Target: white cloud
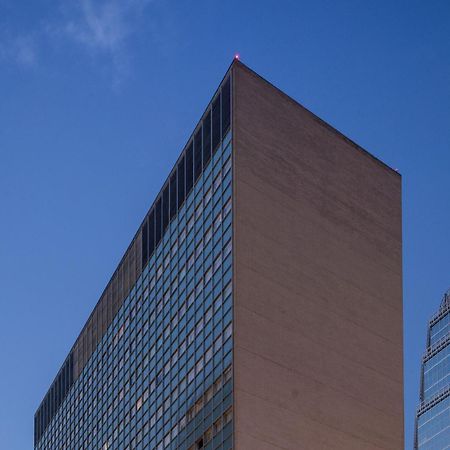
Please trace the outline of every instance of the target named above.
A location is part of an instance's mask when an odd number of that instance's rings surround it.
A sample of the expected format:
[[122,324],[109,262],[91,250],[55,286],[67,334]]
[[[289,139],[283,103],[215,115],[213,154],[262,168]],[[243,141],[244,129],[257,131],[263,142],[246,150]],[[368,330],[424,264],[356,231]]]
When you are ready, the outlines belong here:
[[69,0],[63,9],[63,24],[61,30],[64,36],[85,49],[93,56],[103,55],[112,64],[113,72],[113,84],[116,88],[129,71],[129,56],[127,46],[128,40],[138,29],[138,20],[151,0],[79,0],[75,2]]
[[26,66],[32,66],[36,64],[37,60],[37,55],[36,44],[34,39],[30,37],[18,37],[15,42],[14,49],[16,61],[20,64]]
[[0,39],[0,60],[8,62],[13,62],[24,67],[33,67],[37,62],[37,46],[36,39],[31,34],[12,37],[4,33]]
[[68,36],[77,42],[88,47],[90,49],[109,52],[112,53],[120,49],[130,31],[130,26],[127,22],[127,2],[120,2],[116,0],[111,0],[95,3],[91,0],[80,0],[74,12],[75,17],[71,17],[64,26],[64,30]]
[[94,63],[109,67],[114,87],[118,87],[130,71],[130,57],[129,40],[140,29],[140,20],[145,12],[146,7],[154,0],[60,0],[60,6],[51,17],[45,17],[28,36],[18,33],[13,37],[0,32],[0,60],[11,62],[30,67],[36,65],[38,61],[38,55],[46,52],[40,50],[53,46],[58,49],[63,43],[76,45],[91,56]]

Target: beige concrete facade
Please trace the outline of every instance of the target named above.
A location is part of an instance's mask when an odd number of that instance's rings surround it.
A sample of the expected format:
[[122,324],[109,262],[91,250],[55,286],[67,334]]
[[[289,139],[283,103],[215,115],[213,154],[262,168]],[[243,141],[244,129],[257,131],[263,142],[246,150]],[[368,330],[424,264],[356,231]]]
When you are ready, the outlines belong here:
[[403,384],[401,218],[401,177],[241,64],[236,62],[233,66],[234,218],[234,283],[235,287],[234,314],[235,339],[234,360],[235,450],[309,450],[329,449],[350,450],[403,450]]

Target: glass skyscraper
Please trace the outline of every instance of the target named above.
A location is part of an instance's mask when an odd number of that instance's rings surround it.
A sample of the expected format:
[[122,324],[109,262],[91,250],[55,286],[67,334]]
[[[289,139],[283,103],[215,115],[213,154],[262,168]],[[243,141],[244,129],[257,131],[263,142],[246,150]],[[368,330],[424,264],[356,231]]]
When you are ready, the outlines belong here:
[[450,448],[450,327],[450,289],[444,296],[438,312],[432,318],[429,323],[427,338],[427,348],[422,361],[420,395],[420,405],[417,412],[415,446],[416,450],[442,450]]
[[34,450],[170,450],[355,449],[403,449],[402,293],[401,252],[401,178],[397,173],[287,96],[236,59],[231,65],[186,144],[34,416]]

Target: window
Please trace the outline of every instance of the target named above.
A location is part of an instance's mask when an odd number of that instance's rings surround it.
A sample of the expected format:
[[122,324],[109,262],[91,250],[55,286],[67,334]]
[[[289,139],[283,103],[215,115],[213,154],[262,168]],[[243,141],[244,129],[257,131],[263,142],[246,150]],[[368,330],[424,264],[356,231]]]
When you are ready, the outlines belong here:
[[220,390],[222,387],[222,377],[220,377],[214,382],[213,389],[214,394],[215,394],[220,391]]
[[231,95],[230,82],[230,78],[228,78],[223,85],[222,90],[222,134],[224,137],[230,126],[230,111],[231,107],[230,103]]
[[212,147],[213,153],[220,142],[221,136],[220,125],[220,96],[219,94],[213,102],[212,107]]
[[227,340],[232,334],[232,324],[230,323],[224,331],[224,340]]
[[212,188],[209,188],[207,192],[205,193],[204,197],[204,201],[205,205],[208,203],[212,196]]
[[212,347],[209,347],[206,352],[205,355],[205,363],[208,363],[212,358]]
[[189,334],[187,338],[187,344],[189,345],[193,343],[195,338],[195,330],[192,330]]
[[232,289],[232,284],[231,282],[225,287],[224,292],[225,299],[230,293],[231,295]]
[[215,273],[217,269],[221,266],[222,262],[222,256],[223,255],[219,254],[214,261],[213,266],[213,272]]
[[186,194],[187,194],[191,191],[193,184],[193,144],[192,141],[186,151]]
[[210,427],[205,431],[204,436],[204,442],[205,444],[209,442],[212,438],[212,427]]
[[225,383],[231,379],[232,375],[232,366],[229,366],[224,372],[224,383]]
[[214,222],[214,231],[216,231],[219,227],[222,221],[222,217],[220,212],[215,219]]
[[167,268],[170,262],[171,258],[169,253],[168,253],[164,260],[164,268]]
[[206,231],[204,239],[206,245],[209,242],[212,236],[212,231],[211,227]]
[[216,177],[213,182],[213,190],[214,192],[220,187],[222,179],[221,173],[219,173]]
[[201,173],[202,169],[202,128],[200,127],[198,131],[196,133],[194,139],[194,181],[197,181]]
[[172,257],[174,257],[178,249],[178,242],[176,239],[171,248],[171,249],[170,253]]
[[197,362],[196,367],[196,374],[200,373],[200,372],[203,368],[203,363],[204,365],[203,358],[202,358]]
[[177,211],[177,175],[176,170],[172,175],[170,179],[170,220],[174,217]]
[[144,267],[147,262],[148,256],[148,224],[149,223],[145,222],[142,228],[142,267]]
[[203,278],[201,278],[196,286],[195,293],[197,295],[198,295],[202,292],[203,288]]
[[198,400],[195,404],[195,414],[198,414],[201,410],[203,407],[203,400],[202,398]]
[[222,298],[220,294],[215,298],[214,303],[214,312],[217,312],[220,308],[222,304]]
[[232,408],[229,408],[224,414],[223,421],[224,426],[232,420]]
[[211,385],[206,391],[204,395],[205,399],[205,403],[206,403],[212,399],[213,395],[213,388]]
[[138,399],[136,403],[136,411],[139,411],[141,409],[143,401],[142,402],[142,397]]
[[231,251],[232,247],[232,243],[231,238],[226,245],[223,252],[224,253],[223,255],[224,259]]
[[215,341],[214,344],[214,352],[217,352],[222,346],[222,335],[219,335]]
[[203,329],[203,319],[200,319],[197,324],[195,330],[197,336]]
[[227,203],[224,207],[223,209],[224,213],[224,216],[226,216],[231,209],[231,198],[230,198]]
[[214,434],[217,434],[222,428],[222,417],[220,417],[215,423],[214,421],[213,428]]
[[200,218],[203,210],[203,203],[200,203],[197,207],[195,211],[195,219],[196,219]]
[[177,182],[178,192],[178,209],[181,206],[185,198],[185,159],[183,156],[178,164],[177,173],[178,180]]
[[162,232],[164,233],[168,225],[169,221],[169,185],[166,185],[166,186],[163,191],[162,222]]
[[195,250],[195,257],[198,258],[201,254],[203,250],[203,241],[200,241]]
[[231,158],[230,156],[224,165],[223,169],[223,173],[225,176],[230,169],[231,167]]
[[207,284],[209,280],[210,280],[212,276],[212,272],[211,268],[209,268],[206,273],[205,276],[204,283]]
[[194,215],[192,215],[189,219],[187,224],[186,227],[189,232],[192,228],[194,224]]
[[203,121],[203,167],[205,167],[209,161],[211,156],[211,112],[209,111],[205,117]]
[[195,367],[193,368],[189,371],[187,380],[188,384],[192,382],[194,380],[195,376]]
[[155,246],[160,242],[161,238],[162,232],[161,228],[162,224],[161,220],[162,198],[160,197],[157,202],[156,204],[155,213]]

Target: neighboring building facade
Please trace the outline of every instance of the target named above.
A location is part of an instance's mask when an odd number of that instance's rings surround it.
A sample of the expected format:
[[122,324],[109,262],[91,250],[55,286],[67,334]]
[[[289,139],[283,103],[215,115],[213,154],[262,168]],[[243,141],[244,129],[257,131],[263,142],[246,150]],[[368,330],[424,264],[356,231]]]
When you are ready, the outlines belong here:
[[450,289],[444,296],[438,312],[433,316],[428,325],[427,342],[427,349],[422,361],[420,395],[420,405],[417,411],[416,421],[415,450],[439,450],[450,449]]
[[401,226],[401,177],[396,173],[240,63],[235,59],[198,124],[35,415],[35,450],[141,449],[206,450],[335,449],[403,449],[403,380]]

